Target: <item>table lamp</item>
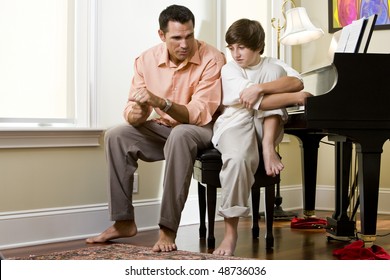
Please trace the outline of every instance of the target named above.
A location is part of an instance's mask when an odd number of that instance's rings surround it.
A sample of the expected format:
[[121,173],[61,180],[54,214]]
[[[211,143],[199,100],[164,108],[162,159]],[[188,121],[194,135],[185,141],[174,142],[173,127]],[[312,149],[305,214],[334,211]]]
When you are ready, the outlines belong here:
[[[296,7],[294,1],[290,0],[285,0],[282,5],[282,14],[284,18],[283,24],[280,24],[280,20],[275,18],[271,18],[272,27],[276,29],[277,33],[277,58],[280,59],[280,43],[286,45],[295,45],[304,44],[317,39],[324,35],[323,30],[314,26],[310,20],[307,13],[305,8],[301,7]],[[285,12],[285,7],[287,3],[291,3],[293,7]],[[280,37],[280,32],[285,29],[282,37]]]

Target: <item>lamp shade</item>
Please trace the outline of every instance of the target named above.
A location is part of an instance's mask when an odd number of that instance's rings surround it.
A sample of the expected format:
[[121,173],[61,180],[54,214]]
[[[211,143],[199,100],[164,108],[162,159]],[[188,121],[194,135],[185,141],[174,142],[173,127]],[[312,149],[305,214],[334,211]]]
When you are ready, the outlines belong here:
[[320,28],[316,28],[311,22],[308,16],[305,8],[301,7],[296,7],[286,11],[286,29],[283,35],[280,39],[280,43],[287,45],[292,45],[303,44],[317,39],[323,36],[324,32]]

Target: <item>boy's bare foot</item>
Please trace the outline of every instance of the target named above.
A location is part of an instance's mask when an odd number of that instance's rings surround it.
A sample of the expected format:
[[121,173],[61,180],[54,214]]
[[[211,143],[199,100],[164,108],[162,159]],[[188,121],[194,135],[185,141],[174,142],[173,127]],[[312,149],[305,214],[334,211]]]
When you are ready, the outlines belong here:
[[266,173],[268,176],[272,176],[274,177],[279,174],[284,168],[284,166],[279,156],[274,150],[268,151],[264,150],[263,153],[264,164]]
[[224,218],[225,228],[224,234],[224,238],[218,248],[214,250],[213,255],[234,256],[234,252],[236,247],[238,237],[238,233],[237,231],[239,219],[238,217],[234,217],[230,218]]
[[176,233],[171,230],[164,227],[161,227],[159,233],[159,239],[155,244],[152,249],[155,252],[169,252],[177,250],[177,247],[175,243],[176,235]]
[[137,227],[134,220],[131,220],[127,221],[116,221],[112,226],[108,228],[103,232],[99,235],[91,238],[86,239],[86,243],[103,243],[113,239],[129,237],[135,236],[137,233]]
[[233,256],[236,247],[237,239],[237,235],[236,238],[225,237],[217,249],[215,249],[213,253],[214,255]]

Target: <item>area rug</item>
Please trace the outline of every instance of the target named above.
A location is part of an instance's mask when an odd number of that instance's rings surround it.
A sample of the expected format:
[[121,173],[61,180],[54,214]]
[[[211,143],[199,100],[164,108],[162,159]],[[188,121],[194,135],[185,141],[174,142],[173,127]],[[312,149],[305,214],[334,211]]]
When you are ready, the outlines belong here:
[[171,252],[161,252],[157,253],[152,251],[150,247],[135,246],[128,244],[112,244],[110,245],[105,245],[93,246],[85,248],[42,255],[31,255],[28,257],[18,258],[19,260],[23,259],[24,260],[239,260],[244,258],[242,258],[231,256],[217,256],[212,254],[192,252],[179,250]]

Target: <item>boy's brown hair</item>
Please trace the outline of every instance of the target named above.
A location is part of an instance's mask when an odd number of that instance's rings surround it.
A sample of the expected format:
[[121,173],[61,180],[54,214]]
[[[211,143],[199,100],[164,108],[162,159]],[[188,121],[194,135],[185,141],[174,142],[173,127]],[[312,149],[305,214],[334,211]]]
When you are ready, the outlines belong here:
[[236,21],[231,25],[227,31],[225,36],[225,40],[228,46],[235,44],[242,45],[254,51],[260,50],[259,51],[260,54],[263,54],[265,45],[265,34],[264,30],[261,25],[258,21],[246,19],[245,18]]

